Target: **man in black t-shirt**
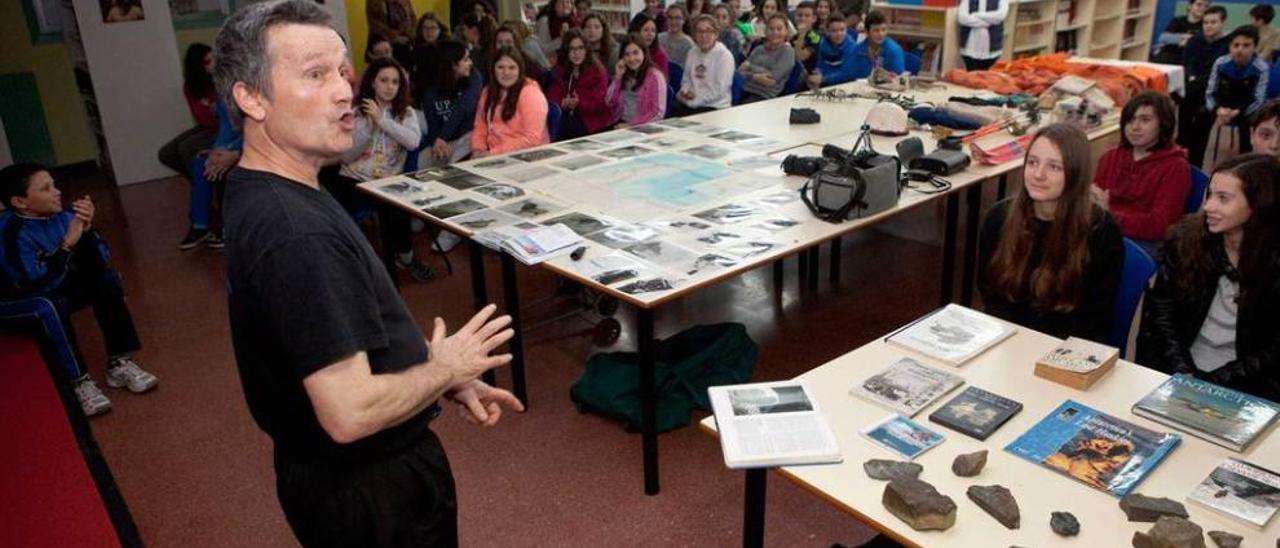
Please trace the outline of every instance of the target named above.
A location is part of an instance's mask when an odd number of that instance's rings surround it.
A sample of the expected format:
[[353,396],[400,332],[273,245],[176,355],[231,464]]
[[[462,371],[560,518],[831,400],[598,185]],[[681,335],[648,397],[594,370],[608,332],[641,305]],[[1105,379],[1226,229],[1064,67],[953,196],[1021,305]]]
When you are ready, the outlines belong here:
[[1184,49],[1191,37],[1202,31],[1203,17],[1210,4],[1209,0],[1189,0],[1186,15],[1176,17],[1170,21],[1165,30],[1157,37],[1156,48],[1151,58],[1152,62],[1158,63],[1179,65],[1183,63],[1183,55]]
[[451,546],[457,544],[455,487],[445,452],[427,424],[439,413],[438,399],[454,401],[470,421],[491,426],[501,417],[502,407],[523,410],[515,396],[476,380],[485,371],[509,362],[510,355],[488,355],[512,336],[507,316],[491,319],[495,307],[488,306],[450,337],[442,320],[436,317],[430,342],[424,338],[366,239],[337,202],[317,185],[319,167],[351,146],[354,123],[346,46],[325,13],[308,0],[277,0],[249,5],[229,18],[215,40],[215,80],[229,110],[244,127],[244,152],[238,168],[230,172],[224,210],[230,319],[236,358],[248,406],[256,422],[274,441],[278,497],[292,530],[304,546]]

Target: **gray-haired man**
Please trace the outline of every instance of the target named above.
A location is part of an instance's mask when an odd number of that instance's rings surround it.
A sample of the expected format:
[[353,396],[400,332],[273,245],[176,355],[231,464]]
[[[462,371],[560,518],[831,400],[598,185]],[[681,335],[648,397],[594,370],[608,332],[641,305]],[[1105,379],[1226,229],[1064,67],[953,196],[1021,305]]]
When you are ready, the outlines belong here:
[[362,234],[341,207],[316,183],[319,167],[351,146],[354,121],[346,46],[325,13],[308,0],[281,0],[249,5],[229,18],[215,41],[215,79],[221,96],[244,129],[244,152],[238,168],[230,172],[225,208],[230,320],[236,356],[246,400],[257,424],[274,439],[278,497],[294,534],[306,546],[448,546],[457,544],[455,490],[446,455],[427,423],[439,413],[439,398],[456,402],[470,421],[490,426],[498,420],[502,406],[523,410],[513,395],[476,380],[485,371],[509,362],[510,355],[488,355],[512,336],[507,316],[491,319],[495,307],[489,306],[449,337],[439,317],[427,342]]

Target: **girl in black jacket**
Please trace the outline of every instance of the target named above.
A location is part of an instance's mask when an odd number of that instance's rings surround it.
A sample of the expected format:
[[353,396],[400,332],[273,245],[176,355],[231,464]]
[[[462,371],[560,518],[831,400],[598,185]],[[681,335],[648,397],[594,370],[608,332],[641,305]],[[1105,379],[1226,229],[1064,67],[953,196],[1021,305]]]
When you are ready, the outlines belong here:
[[1183,373],[1275,401],[1280,401],[1280,203],[1280,160],[1264,154],[1248,154],[1233,158],[1215,169],[1203,211],[1188,216],[1176,226],[1163,246],[1155,284],[1147,291],[1138,344],[1138,362],[1169,374]]

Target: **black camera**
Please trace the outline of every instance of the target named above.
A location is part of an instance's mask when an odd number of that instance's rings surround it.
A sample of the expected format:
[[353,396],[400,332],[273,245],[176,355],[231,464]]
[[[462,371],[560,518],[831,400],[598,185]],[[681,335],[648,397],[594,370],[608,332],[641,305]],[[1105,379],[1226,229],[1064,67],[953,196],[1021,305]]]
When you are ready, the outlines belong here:
[[809,177],[820,171],[828,162],[827,158],[807,156],[798,156],[793,154],[785,157],[781,166],[785,174],[805,177]]

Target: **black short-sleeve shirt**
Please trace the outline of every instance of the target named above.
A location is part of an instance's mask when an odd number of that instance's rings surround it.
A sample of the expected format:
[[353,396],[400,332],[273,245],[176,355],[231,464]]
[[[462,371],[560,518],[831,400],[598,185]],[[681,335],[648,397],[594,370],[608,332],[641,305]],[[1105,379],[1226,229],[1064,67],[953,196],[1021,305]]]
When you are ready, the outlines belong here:
[[320,426],[302,380],[313,372],[360,351],[366,351],[373,374],[399,371],[427,361],[427,346],[421,332],[370,245],[346,212],[327,192],[266,172],[237,168],[229,173],[224,207],[229,311],[234,350],[246,399],[256,423],[275,441],[277,455],[294,460],[358,459],[393,452],[417,440],[427,428],[428,412],[351,444],[336,444]]

